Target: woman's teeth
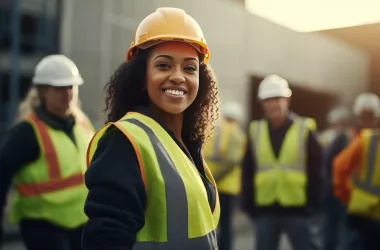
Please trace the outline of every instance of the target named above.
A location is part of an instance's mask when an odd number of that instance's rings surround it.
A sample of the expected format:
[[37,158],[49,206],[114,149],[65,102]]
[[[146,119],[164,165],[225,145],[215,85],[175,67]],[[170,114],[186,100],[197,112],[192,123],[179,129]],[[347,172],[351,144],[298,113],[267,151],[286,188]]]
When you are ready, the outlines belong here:
[[164,91],[169,94],[174,95],[180,96],[184,95],[184,91],[176,90],[169,89],[165,89]]

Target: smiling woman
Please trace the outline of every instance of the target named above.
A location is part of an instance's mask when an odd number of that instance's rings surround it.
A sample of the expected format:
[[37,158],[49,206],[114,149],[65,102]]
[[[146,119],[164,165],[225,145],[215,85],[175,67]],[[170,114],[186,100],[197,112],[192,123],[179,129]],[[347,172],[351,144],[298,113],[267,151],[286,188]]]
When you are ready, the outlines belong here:
[[[187,43],[177,41],[175,42],[171,41],[157,44],[158,45],[146,49],[140,50],[137,56],[131,60],[122,64],[113,76],[107,86],[106,112],[108,110],[108,122],[113,122],[117,121],[124,116],[127,112],[132,111],[137,107],[142,106],[149,108],[154,112],[159,112],[162,120],[169,119],[180,120],[182,124],[182,136],[177,137],[186,141],[199,141],[203,143],[207,138],[211,129],[210,127],[218,117],[219,94],[217,84],[212,71],[203,59],[203,55],[191,45]],[[169,121],[165,126],[171,126],[172,122]],[[163,99],[166,95],[167,99]]]
[[83,248],[88,249],[119,249],[212,250],[218,249],[216,241],[216,229],[220,214],[219,200],[214,180],[202,156],[201,147],[207,138],[218,115],[218,87],[212,72],[207,64],[210,53],[201,29],[196,21],[182,10],[174,8],[160,8],[143,20],[137,29],[135,38],[127,54],[127,62],[123,63],[111,78],[107,86],[106,111],[108,111],[108,124],[99,130],[90,143],[87,155],[88,170],[86,174],[86,182],[89,192],[85,207],[89,220],[83,232]]

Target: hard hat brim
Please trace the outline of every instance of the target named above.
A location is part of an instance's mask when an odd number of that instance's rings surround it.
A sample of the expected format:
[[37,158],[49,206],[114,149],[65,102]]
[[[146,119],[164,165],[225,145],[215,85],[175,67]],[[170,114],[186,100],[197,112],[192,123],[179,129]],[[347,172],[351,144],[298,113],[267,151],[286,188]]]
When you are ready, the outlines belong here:
[[185,40],[181,40],[174,39],[170,40],[155,40],[148,42],[142,44],[138,46],[135,46],[141,49],[147,49],[156,45],[166,42],[182,42],[187,44],[193,47],[200,53],[202,53],[202,50],[200,45],[198,44],[189,42]]
[[279,93],[278,91],[274,91],[262,92],[258,94],[258,98],[261,100],[263,100],[273,98],[287,98],[291,97],[292,93],[293,92],[289,89],[288,88],[285,92]]
[[56,87],[60,87],[77,86],[82,85],[84,82],[83,78],[79,76],[78,76],[67,79],[59,79],[53,80],[41,79],[34,77],[33,80],[33,84],[36,85],[44,85]]
[[163,42],[175,41],[182,42],[186,43],[192,46],[199,52],[204,55],[204,61],[207,63],[209,60],[211,54],[206,44],[199,41],[193,39],[189,37],[168,34],[166,35],[162,35],[155,37],[153,37],[147,40],[142,43],[131,46],[127,54],[126,61],[129,61],[134,56],[133,51],[135,48],[146,49]]

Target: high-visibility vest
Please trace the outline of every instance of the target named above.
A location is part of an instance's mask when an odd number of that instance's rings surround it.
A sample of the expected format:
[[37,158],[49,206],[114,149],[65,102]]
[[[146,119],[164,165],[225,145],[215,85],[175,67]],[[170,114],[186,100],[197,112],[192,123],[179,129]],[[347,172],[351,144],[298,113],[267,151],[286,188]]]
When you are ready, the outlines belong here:
[[87,116],[79,107],[74,106],[72,109],[73,115],[77,124],[83,128],[90,137],[92,137],[95,133],[95,129],[89,118]]
[[377,220],[380,220],[380,144],[380,136],[376,131],[364,132],[363,130],[362,135],[364,139],[364,148],[361,167],[359,173],[353,173],[351,177],[351,183],[352,189],[349,203],[348,204],[348,213],[365,217]]
[[315,122],[310,118],[297,117],[286,133],[280,152],[279,156],[277,160],[273,151],[269,135],[268,124],[266,120],[254,121],[250,124],[250,134],[252,145],[253,153],[257,166],[257,171],[254,176],[255,202],[258,206],[268,206],[277,202],[284,207],[299,206],[304,206],[307,200],[306,193],[307,182],[306,165],[306,144],[308,132],[315,129]]
[[[134,112],[129,112],[116,123],[109,123],[97,132],[90,143],[87,155],[87,162],[90,163],[99,141],[112,124],[124,133],[133,146],[138,160],[141,173],[145,186],[146,196],[145,223],[143,227],[137,234],[134,250],[149,250],[154,249],[171,250],[213,250],[217,250],[216,229],[219,219],[220,211],[218,195],[216,195],[216,205],[213,212],[210,208],[207,193],[199,172],[196,167],[162,126],[150,117]],[[216,185],[205,162],[204,167],[208,178],[214,185],[216,191]]]
[[[207,143],[204,148],[204,156],[209,167],[212,173],[214,174],[218,172],[222,165],[223,156],[227,153],[229,143],[233,137],[241,142],[240,148],[236,148],[232,149],[239,155],[237,157],[241,159],[244,153],[246,140],[243,132],[237,123],[230,123],[222,120],[221,124],[218,124],[215,128],[214,134]],[[232,195],[236,195],[240,193],[241,181],[241,167],[237,164],[230,172],[217,183],[218,189],[220,193],[224,193]]]
[[40,219],[48,221],[58,226],[66,228],[75,228],[83,224],[88,220],[83,210],[88,191],[84,184],[84,173],[86,169],[86,150],[92,135],[78,124],[75,124],[73,130],[76,142],[76,144],[67,136],[65,132],[52,128],[39,119],[37,115],[33,113],[26,120],[33,126],[40,148],[40,154],[36,160],[21,169],[12,179],[16,189],[14,194],[10,220],[16,224],[23,219]]

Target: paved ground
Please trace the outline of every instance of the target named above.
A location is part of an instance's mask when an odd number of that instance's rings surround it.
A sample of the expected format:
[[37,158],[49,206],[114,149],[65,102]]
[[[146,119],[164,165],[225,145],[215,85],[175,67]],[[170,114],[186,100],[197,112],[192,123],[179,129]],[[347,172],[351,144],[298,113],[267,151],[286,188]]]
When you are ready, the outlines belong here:
[[[253,250],[254,240],[255,242],[254,235],[251,220],[243,214],[241,213],[237,213],[235,217],[234,223],[235,233],[235,240],[234,249],[232,250]],[[287,239],[283,236],[280,243],[280,248],[277,250],[292,250],[292,249]]]
[[[248,218],[244,215],[240,213],[237,213],[234,221],[235,233],[235,239],[234,250],[253,250],[253,243],[254,241],[253,236],[253,232],[251,224]],[[25,250],[25,249],[20,241],[16,241],[8,244],[4,246],[2,250]],[[279,250],[292,250],[287,240],[286,240],[284,236],[281,242],[281,246]]]

